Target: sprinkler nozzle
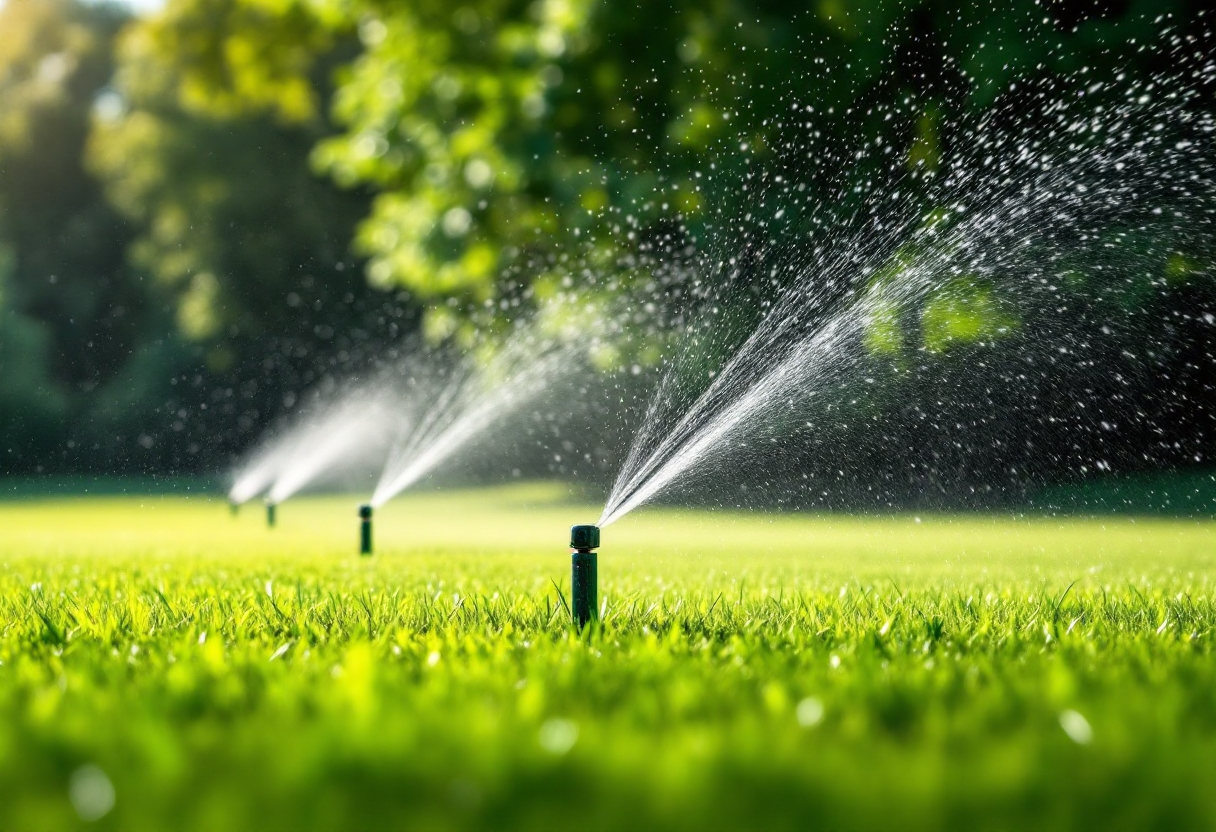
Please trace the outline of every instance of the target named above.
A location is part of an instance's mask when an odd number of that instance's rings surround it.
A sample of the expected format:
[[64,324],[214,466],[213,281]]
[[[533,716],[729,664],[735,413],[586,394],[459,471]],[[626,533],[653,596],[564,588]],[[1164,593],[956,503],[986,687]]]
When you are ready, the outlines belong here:
[[230,499],[228,502],[230,513],[234,518],[239,513],[240,505],[237,501]]
[[274,528],[276,523],[276,503],[267,500],[266,505],[266,516],[268,528]]
[[571,539],[570,546],[577,551],[585,553],[600,547],[600,528],[593,525],[576,525],[571,528]]
[[364,504],[359,507],[358,515],[361,519],[360,528],[360,555],[372,555],[372,521],[373,507],[369,504]]
[[570,545],[573,550],[572,555],[571,611],[574,625],[580,630],[598,616],[597,591],[597,555],[593,550],[600,546],[600,529],[593,525],[576,525],[571,528]]

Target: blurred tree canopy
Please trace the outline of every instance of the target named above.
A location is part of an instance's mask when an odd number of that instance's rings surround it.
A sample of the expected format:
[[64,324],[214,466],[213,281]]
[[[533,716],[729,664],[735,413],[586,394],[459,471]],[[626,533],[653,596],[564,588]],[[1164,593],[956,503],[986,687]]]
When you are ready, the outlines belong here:
[[[762,275],[776,269],[750,216],[759,198],[748,182],[761,166],[817,192],[820,210],[786,217],[790,238],[816,233],[875,193],[874,182],[902,176],[914,190],[968,138],[956,128],[979,114],[1012,119],[1029,105],[1009,82],[1060,79],[1073,72],[1168,71],[1168,57],[1145,46],[1167,21],[1187,32],[1207,26],[1198,0],[1036,0],[821,0],[797,5],[775,0],[667,0],[642,6],[594,0],[167,0],[164,10],[132,22],[112,6],[66,0],[6,0],[0,16],[0,358],[24,365],[0,380],[0,423],[92,444],[99,433],[175,448],[155,464],[184,467],[207,464],[180,449],[204,445],[213,460],[246,442],[305,387],[347,371],[420,326],[428,338],[468,346],[478,334],[563,296],[634,306],[640,329],[650,301],[682,307],[735,251],[743,268]],[[927,303],[915,325],[893,318],[876,320],[866,341],[876,360],[895,362],[909,348],[932,356],[943,373],[1007,331],[1030,326],[984,282],[955,281]],[[1191,266],[1174,297],[1207,304],[1206,266]],[[760,312],[754,294],[722,295],[738,327]],[[703,258],[690,287],[679,268],[667,287],[661,261],[684,255]],[[778,118],[793,102],[812,114],[793,126]],[[601,366],[624,360],[612,347]],[[153,464],[143,448],[131,465]]]
[[112,7],[78,5],[67,0],[12,0],[0,9],[0,368],[0,432],[5,438],[0,459],[19,469],[19,459],[48,454],[61,441],[66,422],[76,413],[74,394],[91,391],[113,379],[137,345],[144,299],[126,264],[124,248],[131,232],[83,166],[94,96],[113,73],[113,39],[127,18]]
[[[101,101],[89,150],[90,166],[106,184],[108,195],[138,231],[128,255],[133,265],[152,277],[174,300],[177,329],[189,340],[208,345],[207,363],[214,372],[228,372],[240,358],[240,344],[255,342],[263,353],[272,341],[295,340],[302,344],[335,339],[352,350],[347,331],[358,322],[353,307],[368,294],[349,246],[357,220],[367,211],[367,199],[359,192],[341,191],[310,173],[306,161],[311,148],[325,133],[318,118],[305,119],[309,106],[296,100],[301,90],[291,85],[277,93],[294,118],[280,121],[223,101],[201,101],[194,82],[178,65],[208,45],[181,39],[151,23],[130,29],[120,41],[121,62],[113,86]],[[256,19],[225,23],[241,31],[257,31]]]
[[[457,5],[437,0],[183,0],[146,25],[158,60],[179,72],[181,96],[215,113],[265,112],[286,123],[318,117],[317,72],[339,52],[350,53],[330,76],[337,85],[327,115],[341,131],[316,143],[311,163],[343,186],[369,185],[378,195],[355,240],[374,286],[403,286],[428,303],[429,330],[440,337],[454,330],[457,318],[518,298],[522,281],[550,294],[564,275],[550,267],[561,254],[581,250],[586,261],[602,264],[676,223],[695,235],[741,206],[737,176],[707,170],[710,160],[743,167],[740,140],[771,156],[780,152],[772,117],[796,97],[815,101],[816,135],[823,146],[863,147],[878,136],[899,136],[906,165],[936,167],[954,139],[949,128],[962,112],[990,108],[1012,79],[1135,64],[1150,72],[1161,59],[1141,46],[1160,30],[1164,15],[1194,21],[1198,8],[1182,0],[1150,4],[1020,0],[994,4],[916,0],[821,0],[803,7],[781,2],[668,2],[649,4],[644,13],[606,0],[474,0]],[[837,173],[854,181],[870,180],[886,160],[866,157]]]
[[351,245],[355,222],[367,212],[368,198],[357,189],[340,190],[309,171],[308,154],[325,131],[321,120],[283,122],[243,109],[198,106],[172,64],[153,57],[150,26],[135,24],[119,6],[59,0],[13,0],[0,7],[0,309],[5,324],[0,331],[0,419],[10,440],[9,471],[88,467],[109,471],[196,468],[245,446],[281,408],[290,407],[303,389],[366,362],[368,353],[413,327],[407,305],[368,288]]

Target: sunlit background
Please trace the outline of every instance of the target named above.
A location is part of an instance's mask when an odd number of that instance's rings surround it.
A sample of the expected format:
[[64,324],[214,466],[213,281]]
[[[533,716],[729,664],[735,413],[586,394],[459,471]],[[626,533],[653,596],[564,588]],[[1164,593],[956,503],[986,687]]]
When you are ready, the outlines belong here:
[[435,367],[484,367],[518,341],[566,349],[563,368],[499,418],[491,453],[456,455],[426,474],[463,480],[555,477],[606,490],[728,504],[850,507],[1023,504],[1070,483],[1165,492],[1127,483],[1164,475],[1185,477],[1185,505],[1206,507],[1216,432],[1211,331],[1216,312],[1211,225],[1210,40],[1203,3],[1171,0],[1153,8],[1060,0],[1008,4],[823,2],[796,9],[764,4],[661,3],[641,18],[608,1],[337,2],[6,0],[0,10],[0,450],[5,475],[236,477],[258,451],[316,407],[341,412],[341,395],[387,373],[440,376]]

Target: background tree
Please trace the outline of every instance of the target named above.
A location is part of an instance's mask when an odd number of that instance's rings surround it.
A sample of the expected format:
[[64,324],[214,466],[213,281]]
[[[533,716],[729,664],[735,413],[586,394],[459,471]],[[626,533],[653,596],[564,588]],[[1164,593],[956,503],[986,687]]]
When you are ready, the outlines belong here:
[[[137,23],[122,36],[120,67],[98,118],[90,149],[91,166],[106,183],[109,196],[138,232],[129,252],[130,261],[170,299],[178,334],[196,347],[202,361],[201,383],[192,395],[177,390],[165,409],[180,430],[235,450],[251,439],[277,411],[292,405],[302,391],[336,374],[356,373],[386,345],[413,330],[412,316],[398,300],[369,288],[350,245],[356,223],[367,211],[367,197],[357,189],[340,190],[310,171],[307,160],[311,147],[327,133],[320,109],[329,91],[324,80],[341,42],[318,28],[315,36],[287,17],[265,15],[257,6],[202,0],[175,3],[164,15]],[[227,64],[217,70],[235,84],[240,95],[218,96],[189,71],[208,72],[218,53],[244,68],[227,75]],[[253,56],[242,37],[280,45],[290,66],[312,71],[279,83],[261,62],[276,60],[273,46]]]
[[96,94],[108,83],[113,67],[112,41],[127,18],[113,6],[84,6],[64,0],[12,0],[0,8],[0,316],[0,421],[5,439],[2,464],[10,472],[35,468],[64,451],[64,432],[87,411],[86,396],[114,379],[135,349],[145,322],[146,300],[126,266],[125,247],[131,236],[125,222],[106,200],[99,184],[86,172],[82,159]]

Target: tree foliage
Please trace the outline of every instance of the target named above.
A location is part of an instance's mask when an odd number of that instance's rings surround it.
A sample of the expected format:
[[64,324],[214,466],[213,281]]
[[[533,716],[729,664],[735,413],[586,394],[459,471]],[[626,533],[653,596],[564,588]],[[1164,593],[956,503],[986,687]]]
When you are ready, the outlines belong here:
[[96,182],[84,171],[83,156],[94,96],[106,84],[112,71],[111,39],[124,19],[109,7],[84,7],[62,0],[14,0],[0,9],[0,237],[12,260],[8,276],[10,303],[51,329],[57,348],[50,357],[54,377],[62,383],[96,385],[112,375],[132,348],[140,300],[127,275],[123,247],[128,233],[120,217],[107,203]]
[[[310,118],[318,106],[308,81],[344,39],[357,32],[356,55],[339,65],[330,116],[341,131],[316,145],[312,164],[344,186],[368,185],[379,194],[356,236],[374,286],[402,286],[431,303],[429,314],[441,318],[495,306],[530,281],[553,279],[546,267],[558,253],[591,249],[588,259],[601,263],[673,220],[697,235],[739,206],[732,176],[703,177],[715,155],[723,165],[745,165],[738,141],[771,155],[780,151],[771,116],[801,98],[815,101],[816,138],[824,147],[861,146],[878,135],[899,136],[899,154],[909,165],[936,166],[955,138],[948,127],[961,112],[991,107],[1012,80],[1127,62],[1152,69],[1155,57],[1141,47],[1171,10],[1186,21],[1195,15],[1184,2],[1114,9],[1079,2],[980,4],[948,2],[833,0],[802,8],[774,2],[666,2],[647,6],[644,14],[604,0],[473,0],[458,6],[433,0],[405,4],[372,0],[193,0],[171,4],[155,28],[160,58],[182,68],[184,95],[218,111],[261,110],[287,120]],[[880,160],[837,172],[860,182],[874,176]],[[883,113],[898,112],[903,125],[883,123]]]
[[67,0],[13,0],[0,7],[0,368],[0,432],[6,439],[0,453],[4,468],[20,470],[60,448],[65,428],[86,409],[81,397],[113,380],[140,338],[144,299],[124,260],[128,228],[84,168],[83,157],[94,97],[112,75],[112,39],[126,18],[111,7],[80,6]]
[[[782,244],[821,237],[892,181],[915,194],[961,150],[974,119],[1017,120],[1033,105],[1024,88],[1058,83],[1061,95],[1082,94],[1084,73],[1152,73],[1170,69],[1150,41],[1165,26],[1196,33],[1207,25],[1200,4],[1186,0],[1115,4],[1060,0],[984,4],[951,0],[819,0],[804,7],[771,0],[666,0],[640,8],[604,0],[168,0],[161,12],[130,22],[112,7],[65,0],[9,0],[0,15],[0,243],[8,253],[0,349],[20,354],[28,368],[20,382],[5,381],[42,424],[96,422],[93,432],[117,435],[127,409],[141,436],[170,421],[182,447],[241,426],[216,447],[236,447],[306,386],[347,371],[421,322],[430,339],[468,346],[476,336],[571,295],[599,309],[618,308],[616,341],[596,340],[590,363],[610,371],[659,361],[657,345],[694,298],[714,294],[719,329],[694,372],[708,372],[745,336],[789,271]],[[958,279],[929,299],[916,318],[878,315],[866,342],[875,360],[906,367],[909,349],[944,367],[1031,324],[986,282]],[[777,224],[763,211],[756,177],[776,174],[810,193]],[[1180,251],[1170,292],[1206,298],[1206,260]],[[1160,311],[1153,276],[1132,306]],[[1078,281],[1077,298],[1095,292]]]
[[[323,126],[314,115],[316,91],[305,80],[279,77],[272,68],[274,52],[254,63],[241,43],[242,33],[258,31],[257,14],[236,15],[242,6],[208,1],[175,5],[176,17],[145,22],[123,36],[114,110],[97,121],[90,158],[115,204],[140,230],[131,259],[174,294],[178,327],[188,338],[215,346],[209,356],[214,370],[232,367],[234,340],[310,337],[313,329],[350,321],[341,311],[351,306],[361,285],[349,246],[354,224],[366,208],[359,193],[341,192],[309,173],[306,161],[311,146],[323,135]],[[207,26],[231,27],[237,41],[223,44],[222,51],[235,65],[212,66],[218,46]],[[202,95],[208,73],[223,75],[241,92],[240,96]],[[308,55],[307,39],[287,18],[284,35]],[[273,115],[262,111],[261,103],[272,98],[282,106]]]

